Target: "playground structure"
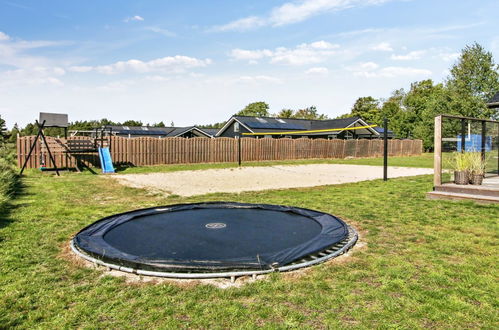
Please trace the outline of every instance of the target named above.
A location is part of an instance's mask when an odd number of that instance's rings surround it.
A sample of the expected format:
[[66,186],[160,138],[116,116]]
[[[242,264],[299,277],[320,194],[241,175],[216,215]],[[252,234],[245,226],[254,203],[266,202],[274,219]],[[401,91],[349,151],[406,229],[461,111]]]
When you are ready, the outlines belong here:
[[[110,149],[110,143],[111,133],[108,129],[102,128],[95,128],[93,136],[87,137],[72,137],[68,138],[68,114],[47,113],[41,112],[39,118],[36,122],[38,128],[38,132],[34,139],[30,143],[29,152],[25,158],[20,173],[21,175],[26,167],[33,167],[33,151],[40,159],[34,162],[42,170],[54,169],[58,176],[61,168],[57,166],[56,157],[65,158],[65,169],[70,169],[70,164],[74,164],[74,167],[79,173],[84,166],[93,172],[93,171],[82,159],[85,155],[94,154],[98,154],[103,173],[114,173],[114,169],[111,158]],[[45,136],[44,129],[51,127],[64,128],[64,137],[48,138]]]

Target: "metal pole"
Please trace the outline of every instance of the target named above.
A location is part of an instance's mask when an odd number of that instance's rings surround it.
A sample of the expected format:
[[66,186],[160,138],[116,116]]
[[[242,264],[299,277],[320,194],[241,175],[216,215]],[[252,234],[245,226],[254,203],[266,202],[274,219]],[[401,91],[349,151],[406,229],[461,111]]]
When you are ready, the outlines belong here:
[[482,161],[485,161],[486,143],[486,122],[484,121],[482,121],[481,140],[481,155]]
[[41,127],[38,122],[37,120],[36,123],[39,129],[34,141],[33,142],[30,148],[30,150],[25,160],[19,175],[22,175],[23,171],[24,171],[28,161],[30,159],[32,152],[34,149],[36,145],[38,138],[40,137],[41,131],[43,128],[45,124],[45,119],[41,125]]
[[386,181],[388,180],[388,175],[387,170],[388,164],[388,119],[384,117],[384,137],[383,135],[384,143],[384,151],[383,170],[383,180]]

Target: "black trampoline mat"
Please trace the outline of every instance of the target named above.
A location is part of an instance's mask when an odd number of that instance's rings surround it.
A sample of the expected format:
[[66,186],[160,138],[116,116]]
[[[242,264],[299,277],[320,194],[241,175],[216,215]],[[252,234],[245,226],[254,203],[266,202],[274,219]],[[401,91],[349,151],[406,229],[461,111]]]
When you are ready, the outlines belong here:
[[232,202],[211,202],[194,204],[183,204],[147,209],[137,210],[104,218],[84,228],[72,240],[77,249],[98,259],[123,266],[166,271],[198,271],[218,269],[269,269],[277,265],[285,265],[311,254],[321,251],[345,239],[348,235],[348,227],[342,220],[332,215],[316,211],[279,205],[237,203]]
[[195,209],[173,212],[167,212],[138,217],[116,226],[104,235],[104,240],[112,246],[123,252],[146,259],[207,260],[222,260],[238,258],[254,257],[261,254],[283,250],[304,243],[320,233],[322,228],[320,224],[310,218],[289,212],[284,212],[255,209]]

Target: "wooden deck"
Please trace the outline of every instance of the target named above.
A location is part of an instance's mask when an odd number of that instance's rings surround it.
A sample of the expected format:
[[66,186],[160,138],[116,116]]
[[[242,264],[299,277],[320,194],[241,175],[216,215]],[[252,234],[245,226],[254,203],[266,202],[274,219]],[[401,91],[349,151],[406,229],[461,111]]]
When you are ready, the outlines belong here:
[[435,186],[433,191],[427,193],[427,197],[431,199],[440,199],[463,200],[472,200],[484,203],[499,203],[499,176],[495,176],[486,178],[485,178],[482,185],[457,185],[453,183],[447,183]]

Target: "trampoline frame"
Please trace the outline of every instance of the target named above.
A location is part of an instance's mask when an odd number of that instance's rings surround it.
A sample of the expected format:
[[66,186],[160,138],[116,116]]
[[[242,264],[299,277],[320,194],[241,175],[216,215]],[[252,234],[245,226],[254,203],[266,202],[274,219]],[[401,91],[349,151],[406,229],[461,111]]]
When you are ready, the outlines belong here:
[[115,270],[138,275],[182,279],[198,279],[221,278],[230,278],[233,283],[237,277],[246,276],[252,276],[254,279],[258,275],[268,274],[274,272],[283,272],[295,270],[302,268],[307,267],[321,263],[345,253],[358,241],[358,232],[352,227],[347,224],[348,232],[348,236],[343,240],[319,252],[308,255],[288,265],[264,270],[248,270],[224,272],[185,273],[179,272],[168,272],[144,270],[127,267],[108,263],[88,255],[79,250],[75,245],[73,240],[70,241],[70,247],[75,254],[84,259],[97,265],[106,267],[110,270]]

